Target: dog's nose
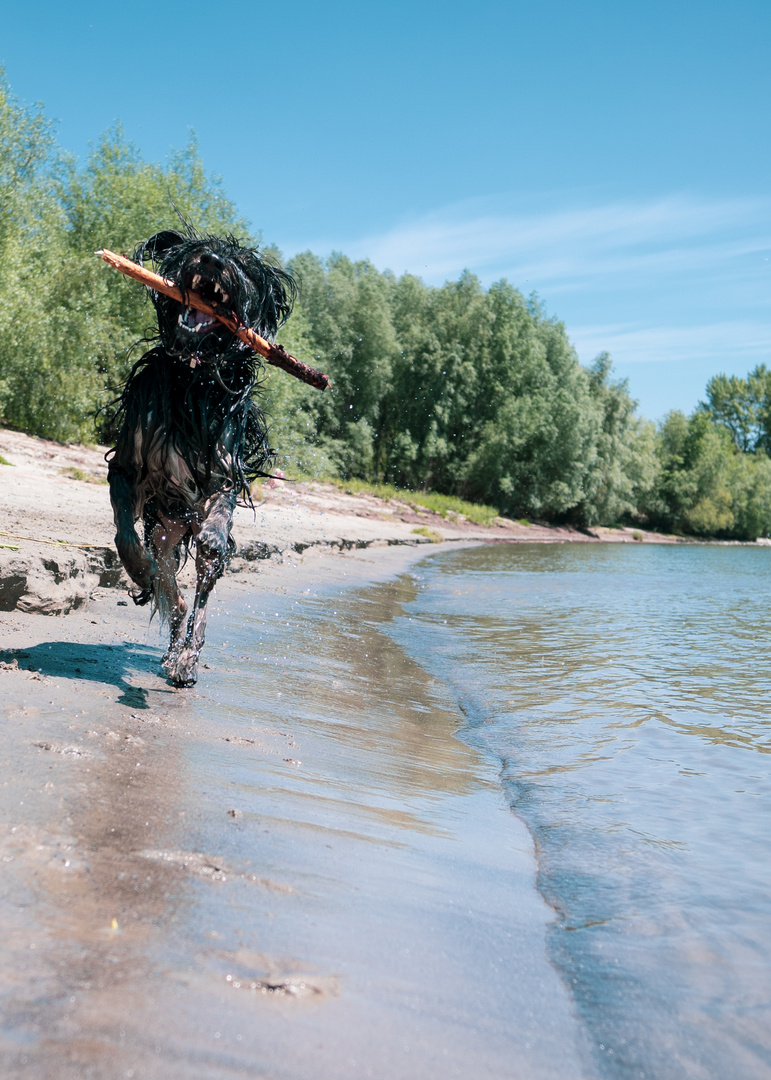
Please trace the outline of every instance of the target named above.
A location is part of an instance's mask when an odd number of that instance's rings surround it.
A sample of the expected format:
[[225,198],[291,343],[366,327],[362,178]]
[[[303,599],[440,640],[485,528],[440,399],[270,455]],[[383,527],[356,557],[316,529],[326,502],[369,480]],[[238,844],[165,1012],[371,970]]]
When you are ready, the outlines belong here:
[[211,269],[219,271],[223,269],[225,265],[224,263],[215,253],[205,252],[200,255],[199,266],[205,266]]

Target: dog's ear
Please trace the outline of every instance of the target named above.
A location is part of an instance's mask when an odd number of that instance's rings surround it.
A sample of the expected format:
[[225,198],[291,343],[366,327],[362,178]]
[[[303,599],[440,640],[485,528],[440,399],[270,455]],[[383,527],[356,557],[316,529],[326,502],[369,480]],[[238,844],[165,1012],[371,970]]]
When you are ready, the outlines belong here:
[[164,230],[155,234],[134,250],[134,261],[141,264],[148,258],[153,261],[157,261],[168,249],[185,242],[186,237],[178,231],[172,230]]

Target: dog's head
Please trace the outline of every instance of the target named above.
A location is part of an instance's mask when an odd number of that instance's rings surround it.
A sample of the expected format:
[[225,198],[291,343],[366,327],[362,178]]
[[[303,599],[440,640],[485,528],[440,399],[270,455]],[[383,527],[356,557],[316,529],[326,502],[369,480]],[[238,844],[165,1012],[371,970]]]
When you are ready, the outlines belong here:
[[[133,257],[136,262],[152,261],[157,271],[177,284],[185,299],[192,290],[215,310],[235,317],[239,324],[254,329],[261,337],[272,338],[291,312],[297,289],[291,275],[260,256],[257,249],[243,246],[233,237],[198,236],[191,228],[186,235],[171,229],[159,232],[137,247]],[[152,298],[156,309],[161,343],[168,354],[204,360],[247,349],[220,321],[188,305],[154,292]]]

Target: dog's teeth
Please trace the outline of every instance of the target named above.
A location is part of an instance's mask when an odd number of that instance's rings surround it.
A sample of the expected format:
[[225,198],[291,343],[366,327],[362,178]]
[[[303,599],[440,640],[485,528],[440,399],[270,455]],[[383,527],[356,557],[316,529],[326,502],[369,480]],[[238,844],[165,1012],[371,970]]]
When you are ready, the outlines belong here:
[[202,279],[200,274],[195,274],[193,278],[191,284],[191,288],[196,291],[199,287]]

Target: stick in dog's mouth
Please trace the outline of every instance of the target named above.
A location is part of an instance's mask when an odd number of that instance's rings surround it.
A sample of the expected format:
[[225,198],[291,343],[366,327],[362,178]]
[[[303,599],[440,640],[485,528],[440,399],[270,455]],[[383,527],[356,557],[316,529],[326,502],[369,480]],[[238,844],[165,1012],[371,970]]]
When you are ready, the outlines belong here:
[[[287,353],[281,345],[272,345],[248,327],[240,326],[233,313],[222,313],[214,310],[215,306],[199,298],[200,302],[212,310],[202,313],[209,318],[214,316],[251,349],[266,359],[268,363],[278,367],[304,382],[321,390],[331,386],[327,376]],[[101,249],[94,253],[113,268],[141,283],[148,288],[171,298],[184,305],[182,289],[174,283],[126,258],[106,249]]]

